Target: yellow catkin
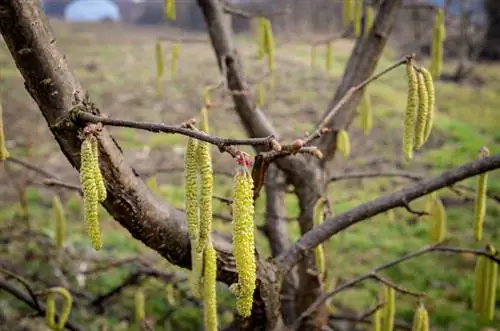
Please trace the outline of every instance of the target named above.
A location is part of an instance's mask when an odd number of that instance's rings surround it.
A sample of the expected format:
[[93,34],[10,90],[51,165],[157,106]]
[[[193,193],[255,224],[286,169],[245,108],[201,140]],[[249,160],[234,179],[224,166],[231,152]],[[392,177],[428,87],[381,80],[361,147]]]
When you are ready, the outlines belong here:
[[430,209],[430,227],[429,236],[431,243],[438,243],[444,240],[446,235],[447,223],[447,219],[446,210],[440,198],[436,198]]
[[202,274],[202,254],[198,253],[197,249],[199,238],[200,217],[199,210],[199,202],[198,171],[198,162],[197,155],[198,141],[193,138],[188,138],[188,141],[184,161],[185,175],[185,207],[187,218],[188,229],[191,245],[191,249],[192,269],[190,283],[193,294],[196,298],[200,298],[200,285]]
[[441,73],[443,60],[443,45],[446,33],[445,28],[445,24],[444,9],[438,9],[435,17],[432,35],[432,42],[431,57],[432,55],[431,72],[434,77],[439,77]]
[[371,30],[371,29],[373,26],[375,15],[375,11],[372,5],[367,5],[366,7],[365,16],[365,20],[364,33],[365,37],[368,36],[368,35]]
[[46,319],[47,325],[50,329],[55,330],[57,329],[57,325],[55,321],[55,314],[56,308],[55,297],[55,293],[48,293],[46,300]]
[[381,331],[393,331],[394,327],[395,313],[396,309],[395,302],[395,291],[391,286],[384,285],[384,292],[385,304],[383,308],[382,317],[382,326]]
[[[482,238],[482,232],[486,210],[486,196],[487,186],[488,172],[479,175],[477,181],[476,187],[475,208],[474,231],[474,236],[476,241],[480,241]],[[480,153],[480,158],[484,157],[489,156],[490,152],[486,147],[482,147]]]
[[160,95],[161,93],[161,79],[163,75],[164,71],[164,54],[163,45],[161,41],[157,41],[155,45],[155,51],[156,73],[156,86],[157,94]]
[[96,183],[96,187],[98,191],[98,198],[99,202],[103,202],[107,197],[107,192],[102,174],[99,167],[99,157],[98,142],[96,138],[92,136],[90,139],[91,139],[92,149],[93,154],[94,174]]
[[344,27],[348,27],[351,22],[352,22],[354,10],[353,5],[354,7],[354,0],[343,0],[343,6],[342,10],[343,14],[343,23]]
[[[325,273],[326,269],[326,264],[323,245],[321,244],[315,248],[315,260],[316,266],[318,273],[322,278]],[[320,197],[317,201],[314,207],[313,218],[314,226],[319,226],[323,222],[324,216],[323,210],[325,199]]]
[[365,135],[368,135],[373,125],[373,118],[371,104],[370,96],[366,90],[362,95],[362,99],[360,105],[360,110],[361,126],[363,131]]
[[64,242],[66,227],[66,219],[64,211],[60,198],[56,195],[53,199],[53,208],[54,216],[56,224],[55,237],[55,241],[58,248],[62,249],[64,246]]
[[209,134],[209,129],[208,112],[208,108],[203,106],[200,112],[200,119],[201,117],[200,124],[200,130],[208,134]]
[[145,318],[145,296],[144,292],[140,289],[136,289],[134,297],[135,311],[135,322],[140,325],[140,324]]
[[317,58],[317,47],[316,45],[312,45],[310,49],[310,62],[311,68],[314,68],[316,66]]
[[418,108],[418,80],[416,71],[410,60],[406,66],[407,79],[408,83],[408,91],[407,102],[404,119],[403,147],[403,149],[405,156],[408,160],[413,158],[413,152],[414,138],[415,124],[416,116]]
[[171,47],[171,78],[176,80],[178,68],[178,63],[180,55],[180,46],[178,43],[174,43]]
[[389,224],[393,224],[395,221],[394,209],[389,209],[387,212],[387,216]]
[[175,290],[172,283],[168,283],[165,288],[165,293],[166,301],[167,301],[169,305],[174,306],[176,303]]
[[9,153],[6,146],[6,140],[4,131],[3,116],[3,110],[2,103],[0,100],[0,161],[3,161],[9,157]]
[[326,71],[330,74],[332,73],[333,65],[333,46],[331,42],[327,42],[325,46],[326,47],[325,56],[325,65]]
[[472,301],[472,307],[473,311],[477,314],[481,314],[483,310],[485,300],[486,296],[484,292],[486,283],[485,275],[487,258],[483,256],[479,256],[476,258],[476,262],[474,276],[474,287]]
[[[496,297],[498,277],[498,264],[494,261],[488,258],[484,263],[486,264],[485,271],[485,280],[487,285],[484,291],[484,303],[483,310],[482,319],[486,321],[492,321],[494,318],[496,303]],[[490,245],[488,245],[487,249],[490,254],[496,255],[496,250]]]
[[414,149],[417,150],[421,148],[424,143],[425,137],[425,127],[428,120],[429,111],[428,110],[428,95],[426,86],[423,74],[417,72],[418,90],[418,108],[417,112],[415,128]]
[[176,20],[176,0],[165,0],[165,17],[170,20]]
[[236,307],[239,314],[244,317],[250,316],[253,302],[253,295],[256,285],[256,264],[254,252],[255,245],[254,230],[253,180],[249,173],[245,170],[238,169],[235,175],[233,191],[233,202],[232,206],[233,216],[233,255],[235,256],[236,268],[238,275],[237,294]]
[[372,318],[372,331],[383,331],[381,330],[382,314],[382,309],[379,308],[373,313]]
[[354,1],[353,23],[354,25],[354,33],[356,37],[357,38],[361,36],[362,14],[363,5],[363,1]]
[[213,177],[212,162],[210,152],[210,145],[206,142],[199,141],[197,151],[197,159],[201,182],[199,194],[199,213],[200,217],[199,236],[197,249],[198,253],[203,253],[207,244],[210,235],[212,230],[212,206],[213,184]]
[[204,303],[204,331],[217,331],[218,324],[217,315],[216,286],[217,263],[216,256],[216,252],[210,239],[204,253],[204,291],[203,295]]
[[258,51],[257,55],[258,59],[263,59],[266,53],[265,45],[266,41],[265,22],[264,24],[265,18],[258,16],[256,19],[257,24],[256,35]]
[[274,72],[275,67],[274,63],[275,51],[275,46],[272,29],[270,20],[265,18],[264,22],[265,40],[265,45],[264,43],[266,53],[268,58],[268,69],[271,73]]
[[81,155],[80,178],[84,201],[84,217],[89,235],[91,239],[92,245],[95,250],[100,250],[102,247],[102,242],[100,230],[100,226],[98,216],[98,200],[99,200],[95,177],[95,170],[93,160],[94,160],[92,148],[91,136],[84,140],[81,146]]
[[265,104],[265,86],[263,82],[259,82],[257,88],[257,104],[260,108],[261,107]]
[[428,331],[429,329],[429,320],[428,313],[424,305],[423,304],[419,304],[419,306],[415,312],[411,330],[414,331]]
[[351,147],[350,146],[350,141],[349,136],[346,130],[339,130],[337,134],[337,148],[345,158],[348,158],[350,154]]
[[425,87],[427,93],[427,97],[428,107],[427,105],[428,112],[427,119],[425,124],[424,137],[424,144],[428,140],[433,124],[434,115],[435,109],[435,92],[433,80],[432,75],[426,68],[420,67],[420,71],[423,76]]
[[[63,330],[69,317],[73,303],[73,299],[71,295],[68,290],[62,287],[54,287],[49,289],[45,292],[47,296],[46,307],[46,317],[47,325],[53,330]],[[62,309],[59,315],[58,323],[55,322],[55,314],[56,308],[55,301],[56,295],[60,295],[63,300],[63,304]]]

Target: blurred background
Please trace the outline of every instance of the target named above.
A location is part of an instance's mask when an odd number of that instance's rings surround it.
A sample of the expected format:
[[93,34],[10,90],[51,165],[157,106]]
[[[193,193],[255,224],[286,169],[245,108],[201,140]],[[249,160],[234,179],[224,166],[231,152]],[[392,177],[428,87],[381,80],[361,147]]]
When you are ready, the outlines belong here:
[[[190,295],[187,272],[168,263],[132,237],[101,208],[101,223],[104,245],[102,252],[93,251],[83,223],[81,197],[70,186],[79,184],[78,175],[60,151],[34,101],[24,89],[23,81],[2,39],[0,46],[0,97],[8,149],[15,158],[0,165],[0,267],[23,277],[36,290],[59,285],[70,289],[75,301],[70,318],[86,330],[140,330],[134,321],[134,293],[138,288],[145,292],[148,322],[159,330],[202,330],[201,304]],[[368,86],[374,117],[374,128],[365,136],[357,118],[349,129],[353,151],[348,160],[336,155],[331,174],[365,171],[382,172],[403,171],[416,176],[434,175],[476,158],[481,146],[487,146],[492,154],[500,152],[500,0],[405,0],[377,70],[382,70],[410,52],[416,53],[418,63],[428,67],[434,15],[428,4],[445,8],[447,35],[444,46],[444,71],[436,83],[437,116],[430,139],[409,164],[402,161],[402,114],[405,108],[407,84],[403,68],[392,72]],[[176,124],[199,115],[204,87],[219,83],[220,77],[201,13],[195,0],[177,0],[177,20],[165,20],[163,0],[45,0],[41,3],[54,31],[60,51],[67,55],[69,65],[102,112],[113,118]],[[245,12],[287,12],[271,18],[276,45],[275,95],[265,95],[263,108],[286,141],[313,129],[334,94],[355,41],[352,35],[333,41],[333,67],[330,73],[325,68],[324,47],[319,47],[316,66],[311,66],[311,43],[343,32],[341,0],[289,0],[257,1],[233,0],[226,3]],[[500,300],[494,323],[482,323],[471,310],[474,255],[427,255],[382,273],[405,288],[428,293],[427,304],[433,330],[500,331]],[[382,214],[333,238],[324,246],[330,272],[340,283],[428,243],[428,223],[398,208],[393,219]],[[186,137],[175,135],[153,134],[125,128],[109,128],[131,163],[157,195],[179,209],[184,209],[183,165]],[[332,182],[329,192],[335,214],[413,182],[408,178],[382,177]],[[439,192],[448,212],[448,236],[453,246],[479,247],[472,235],[475,178],[462,183],[472,189]],[[255,96],[258,79],[266,73],[266,62],[258,59],[252,19],[236,16],[229,21],[251,90]],[[378,286],[368,282],[334,297],[331,306],[337,329],[348,330],[352,319],[371,305]],[[45,330],[43,317],[38,317],[22,302],[0,289],[0,330]],[[208,111],[212,134],[223,137],[241,138],[245,137],[229,96],[217,90],[212,96],[215,106]],[[490,174],[485,240],[500,247],[500,173]],[[229,155],[214,156],[215,195],[231,197],[233,163]],[[55,194],[62,200],[68,221],[64,249],[56,248],[52,201]],[[234,300],[223,283],[218,285],[219,310],[222,328],[232,321]],[[214,229],[230,236],[230,206],[214,200]],[[400,330],[409,329],[416,304],[410,298],[398,300],[397,319]],[[294,241],[300,236],[296,220],[298,209],[293,193],[286,196],[288,230]],[[160,79],[161,96],[156,91],[155,43],[161,39],[164,50],[166,73]],[[170,65],[173,44],[181,45],[175,76]],[[256,232],[261,256],[269,255],[269,246],[263,234]],[[256,225],[262,225],[265,201],[263,196],[257,202]],[[43,180],[55,176],[70,187],[46,186]],[[358,322],[354,330],[370,330],[370,325]],[[415,201],[415,210],[426,202]]]

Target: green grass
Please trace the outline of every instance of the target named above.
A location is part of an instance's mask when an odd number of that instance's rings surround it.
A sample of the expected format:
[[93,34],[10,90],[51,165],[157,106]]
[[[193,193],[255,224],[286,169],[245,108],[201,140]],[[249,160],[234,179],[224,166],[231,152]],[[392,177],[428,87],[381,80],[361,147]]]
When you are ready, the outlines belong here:
[[[402,116],[406,101],[406,82],[403,67],[369,85],[375,117],[373,131],[365,138],[356,120],[349,129],[354,152],[347,161],[338,156],[332,166],[333,172],[370,170],[365,161],[378,158],[377,169],[402,169],[434,175],[476,158],[480,147],[486,145],[492,153],[499,153],[500,134],[496,123],[500,96],[500,66],[479,66],[476,70],[486,82],[482,87],[436,82],[437,115],[430,139],[411,163],[402,163],[401,139],[402,133]],[[159,98],[155,92],[153,52],[154,40],[145,32],[133,31],[134,44],[130,43],[119,30],[107,29],[98,34],[79,32],[63,32],[64,25],[56,24],[58,43],[67,56],[69,63],[98,106],[110,117],[177,124],[199,114],[202,87],[217,83],[219,78],[210,46],[195,44],[183,45],[178,77],[174,82],[168,74],[162,79],[163,95]],[[352,46],[351,42],[341,41],[335,49],[333,74],[324,73],[323,51],[319,49],[316,69],[310,70],[309,47],[303,44],[289,44],[277,50],[277,100],[264,106],[273,123],[286,139],[292,139],[311,129],[323,112],[338,83]],[[470,311],[468,301],[472,292],[474,260],[467,256],[432,253],[382,272],[383,276],[408,289],[427,293],[426,302],[435,330],[477,330],[484,325]],[[424,218],[413,222],[413,216],[403,209],[397,209],[394,223],[389,223],[386,215],[380,215],[355,226],[325,243],[330,276],[346,280],[364,273],[377,266],[428,244],[428,221]],[[41,166],[53,156],[61,163],[47,162],[47,168],[57,165],[67,170],[67,180],[77,181],[75,174],[62,157],[42,118],[22,87],[22,81],[3,45],[0,51],[2,70],[0,87],[3,98],[7,137],[20,145],[10,151],[21,158],[29,155],[23,145],[29,141],[40,142],[29,160]],[[185,137],[149,133],[123,128],[113,128],[112,132],[125,151],[127,162],[138,167],[182,167]],[[336,214],[410,183],[403,179],[364,179],[333,182],[328,193]],[[447,208],[450,245],[480,247],[489,242],[500,247],[499,229],[494,223],[500,215],[499,205],[489,200],[484,242],[477,244],[472,241],[473,204]],[[155,316],[163,316],[169,308],[175,309],[169,320],[174,329],[189,330],[199,327],[200,315],[199,309],[185,301],[172,308],[166,304],[162,284],[149,280],[144,286],[149,296],[147,312]],[[136,254],[155,255],[101,210],[104,250],[96,255],[118,258]],[[215,135],[237,138],[245,137],[228,97],[217,91],[213,97],[218,104],[210,110],[211,129]],[[81,213],[81,197],[63,193],[69,221],[67,243],[81,254],[92,252]],[[54,230],[49,209],[53,192],[32,187],[26,194],[34,227],[52,238]],[[372,304],[380,286],[368,281],[335,297],[333,302],[339,306],[360,311]],[[185,208],[182,171],[158,174],[158,197],[178,208]],[[120,306],[110,308],[108,323],[123,324],[122,330],[132,330],[134,287],[120,295]],[[265,71],[265,63],[255,60],[255,43],[245,36],[236,39],[248,76],[255,78]],[[131,270],[124,268],[89,279],[89,291],[96,295],[119,284]],[[14,195],[1,200],[0,224],[15,224],[21,211]],[[416,304],[414,297],[398,297],[397,318],[410,323]],[[234,165],[229,156],[219,154],[214,147],[214,169],[230,172]],[[220,176],[215,179],[215,193],[227,197],[231,188],[231,178]],[[225,285],[220,284],[218,293],[222,308],[230,308],[234,303]],[[289,193],[285,202],[288,218],[299,214],[296,198]],[[388,48],[377,70],[382,70],[395,61],[394,51]],[[257,203],[256,224],[262,224],[265,201],[264,191]],[[268,243],[260,232],[256,232],[260,255],[269,255]],[[500,189],[499,171],[489,174],[489,188],[498,193]],[[229,224],[216,219],[214,228],[226,234],[232,233]],[[289,222],[289,234],[294,241],[301,236],[296,222]],[[229,208],[216,200],[213,210],[229,216]],[[178,268],[162,262],[161,269],[188,275]],[[99,70],[90,72],[85,66],[95,62]],[[445,188],[439,193],[444,197],[456,197]],[[416,209],[423,207],[423,199],[411,204]],[[47,268],[40,261],[30,269]],[[90,318],[82,311],[76,318],[83,320]],[[147,145],[150,151],[142,160],[140,156]],[[16,115],[18,111],[26,113],[30,121]],[[475,178],[463,182],[474,188]],[[453,63],[448,63],[444,71],[453,71]],[[9,259],[21,258],[16,254],[9,253]],[[7,182],[5,175],[1,173],[0,180]],[[494,324],[500,322],[498,311]],[[25,134],[17,134],[22,127]]]

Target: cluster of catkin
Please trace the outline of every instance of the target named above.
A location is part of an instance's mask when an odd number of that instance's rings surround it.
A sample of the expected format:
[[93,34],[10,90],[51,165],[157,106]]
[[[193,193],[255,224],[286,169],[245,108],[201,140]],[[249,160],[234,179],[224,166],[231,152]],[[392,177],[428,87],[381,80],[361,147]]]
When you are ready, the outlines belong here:
[[[161,80],[164,74],[165,70],[165,65],[164,48],[162,43],[159,39],[155,45],[155,51],[156,73],[156,84],[157,94],[161,96]],[[170,59],[171,67],[171,78],[176,80],[177,74],[178,62],[180,55],[180,43],[172,43],[170,50],[171,55]]]
[[442,242],[445,238],[447,230],[447,217],[446,210],[440,198],[438,197],[436,192],[433,192],[427,196],[425,211],[428,213],[430,222],[429,223],[429,239],[432,244],[436,244]]
[[434,85],[431,73],[425,67],[416,68],[411,58],[409,58],[406,64],[406,71],[408,83],[408,92],[406,109],[404,119],[403,149],[406,159],[413,159],[413,150],[419,150],[427,140],[430,134],[433,125],[435,96]]
[[[494,317],[496,298],[498,275],[498,263],[486,256],[482,255],[477,257],[475,271],[474,291],[472,301],[473,311],[479,315],[482,320],[487,321],[492,321]],[[487,252],[493,256],[497,255],[497,251],[491,245],[487,245]]]
[[92,133],[85,133],[85,138],[81,146],[81,152],[80,179],[84,202],[84,216],[88,232],[91,239],[92,245],[95,250],[100,250],[102,246],[102,242],[98,214],[99,203],[106,199],[107,193],[105,185],[99,166],[98,142],[96,136]]
[[[47,325],[51,330],[58,331],[64,330],[67,321],[71,311],[73,300],[71,295],[68,290],[62,287],[54,287],[46,290],[39,294],[46,295],[46,319]],[[56,324],[55,314],[56,316],[56,295],[60,295],[64,302],[63,307],[59,316],[58,321]]]
[[[188,229],[191,245],[192,270],[191,275],[191,288],[194,296],[204,300],[204,320],[205,330],[217,331],[216,292],[216,275],[217,271],[216,254],[211,238],[212,226],[212,211],[213,177],[212,163],[209,143],[202,141],[198,141],[193,138],[189,138],[185,158],[185,194]],[[202,127],[207,128],[208,124],[202,120]]]
[[440,76],[442,70],[443,60],[443,44],[446,37],[445,20],[444,9],[438,9],[435,18],[432,33],[431,58],[431,70],[432,76],[436,78]]
[[[353,25],[354,33],[357,38],[361,36],[362,31],[361,27],[362,23],[363,1],[359,0],[343,0],[343,23],[346,28],[352,23]],[[370,30],[373,24],[374,18],[374,9],[372,5],[367,5],[365,11],[364,31],[365,37]]]
[[3,120],[3,113],[2,104],[0,101],[0,161],[3,161],[9,157],[9,153],[6,147],[6,140],[4,131]]

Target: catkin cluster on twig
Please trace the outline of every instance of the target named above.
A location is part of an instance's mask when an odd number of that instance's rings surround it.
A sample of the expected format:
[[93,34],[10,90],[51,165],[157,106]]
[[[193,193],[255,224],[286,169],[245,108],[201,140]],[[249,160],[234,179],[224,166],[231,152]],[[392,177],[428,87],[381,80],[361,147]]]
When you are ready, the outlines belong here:
[[230,288],[232,293],[236,294],[236,307],[239,314],[244,317],[250,317],[253,303],[253,296],[256,286],[256,262],[254,252],[255,248],[254,223],[253,180],[248,170],[250,163],[248,159],[242,154],[237,159],[238,164],[234,178],[232,211],[233,213],[233,254],[235,258],[237,274],[238,274],[238,283],[232,284]]
[[[73,300],[71,295],[68,290],[62,287],[54,287],[46,290],[40,293],[40,295],[46,295],[46,319],[47,325],[51,330],[58,331],[64,330],[67,321],[71,311]],[[63,307],[61,313],[59,314],[59,318],[57,324],[55,320],[56,304],[56,294],[62,297],[64,301]]]
[[[482,255],[477,257],[475,271],[474,291],[472,301],[472,305],[473,311],[479,315],[483,321],[492,321],[494,317],[498,277],[498,264],[487,256]],[[487,251],[492,255],[497,255],[496,249],[492,246],[488,244]]]
[[94,250],[100,250],[102,246],[102,242],[98,214],[99,203],[106,199],[107,193],[103,178],[99,167],[98,142],[96,136],[92,133],[85,133],[85,138],[81,146],[81,153],[80,178],[84,201],[84,216],[88,232],[91,239]]
[[161,79],[164,73],[165,62],[164,57],[164,52],[163,45],[161,41],[157,41],[155,45],[155,51],[156,73],[156,84],[157,94],[160,95],[161,93]]
[[[474,234],[475,240],[479,242],[482,238],[482,233],[486,211],[486,197],[487,185],[488,173],[486,172],[478,176],[476,193],[475,204]],[[489,156],[490,154],[489,150],[483,146],[480,151],[480,158]]]
[[343,13],[343,24],[346,28],[350,25],[353,20],[354,12],[355,0],[343,0],[342,15]]
[[440,8],[437,10],[434,22],[432,34],[431,59],[431,72],[433,77],[438,78],[441,74],[443,62],[443,44],[446,37],[445,20],[444,10]]
[[66,228],[66,219],[63,206],[59,196],[55,195],[53,199],[53,210],[55,221],[55,241],[58,248],[61,249],[64,247],[64,240]]
[[432,127],[434,114],[434,101],[435,103],[434,87],[432,77],[428,70],[422,67],[416,69],[411,58],[409,58],[406,65],[406,71],[408,83],[408,91],[407,102],[404,119],[403,149],[406,159],[413,159],[413,150],[419,150],[428,139]]
[[164,0],[165,2],[165,17],[170,20],[176,20],[176,0]]
[[[258,54],[258,58],[262,59],[267,55],[267,61],[269,74],[269,90],[268,94],[271,99],[274,95],[275,83],[274,79],[275,63],[275,44],[272,29],[271,23],[269,19],[261,16],[256,17],[257,23],[257,32]],[[258,98],[258,105],[262,105],[264,98],[262,82],[259,83]]]
[[395,303],[396,293],[394,288],[390,286],[383,284],[383,296],[385,303],[382,309],[381,316],[381,331],[393,331],[394,327],[396,307]]
[[[216,296],[216,275],[217,271],[216,260],[216,253],[213,247],[211,235],[212,229],[212,210],[213,178],[212,161],[210,153],[210,146],[207,142],[199,141],[189,137],[185,159],[185,188],[186,210],[188,225],[188,231],[191,243],[192,270],[191,277],[191,288],[194,296],[198,298],[204,297],[204,312],[205,330],[217,331]],[[208,131],[208,118],[202,116],[202,126]]]
[[349,136],[346,130],[342,129],[343,130],[338,131],[336,144],[338,151],[342,154],[344,158],[348,158],[350,154],[351,150],[350,141]]
[[360,113],[361,127],[365,135],[368,135],[373,125],[373,117],[371,103],[371,99],[369,94],[367,90],[365,90],[362,95],[362,99],[359,106],[360,110]]

